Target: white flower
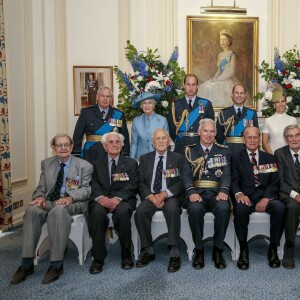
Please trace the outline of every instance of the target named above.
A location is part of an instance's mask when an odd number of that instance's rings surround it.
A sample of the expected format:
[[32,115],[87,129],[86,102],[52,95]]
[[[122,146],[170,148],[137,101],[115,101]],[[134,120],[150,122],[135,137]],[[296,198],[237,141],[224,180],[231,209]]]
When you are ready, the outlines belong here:
[[134,82],[131,78],[130,80],[133,86],[138,93],[140,92],[140,90],[138,86],[138,83]]
[[159,81],[163,81],[164,79],[164,77],[162,73],[158,71],[157,70],[157,75],[153,76],[153,78]]
[[291,83],[291,80],[287,78],[284,78],[282,82],[282,83],[287,84]]
[[137,76],[140,74],[139,71],[136,71],[134,74]]
[[172,76],[174,72],[172,71],[171,71],[166,75],[170,77]]
[[138,76],[136,79],[138,80],[136,81],[140,81],[138,82],[143,81],[143,77],[142,76]]
[[145,87],[145,91],[148,92],[146,91],[150,91],[154,89],[162,89],[162,87],[159,82],[155,81],[150,81],[152,82],[147,83]]
[[292,79],[296,77],[298,75],[294,72],[290,72],[289,79]]
[[272,92],[269,90],[265,93],[264,98],[267,100],[271,100],[272,98]]
[[289,103],[292,101],[293,97],[291,96],[287,96],[286,98],[286,102]]
[[295,89],[299,89],[300,87],[300,80],[298,79],[296,79],[292,81],[292,84]]
[[277,70],[277,74],[280,76],[282,76],[282,74],[280,70]]
[[169,107],[168,106],[168,101],[165,100],[161,102],[162,106],[165,108]]

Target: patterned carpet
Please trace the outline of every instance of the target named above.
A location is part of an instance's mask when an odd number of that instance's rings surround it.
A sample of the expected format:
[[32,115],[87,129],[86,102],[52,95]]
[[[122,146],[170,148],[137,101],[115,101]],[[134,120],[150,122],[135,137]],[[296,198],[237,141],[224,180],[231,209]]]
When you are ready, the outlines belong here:
[[296,253],[297,253],[295,270],[286,270],[282,267],[275,270],[268,267],[266,255],[267,251],[267,243],[262,239],[253,240],[250,244],[250,270],[242,271],[237,268],[235,262],[231,260],[230,251],[226,248],[224,254],[228,267],[224,270],[215,269],[211,260],[212,241],[205,242],[205,269],[198,271],[193,269],[188,259],[184,242],[181,246],[182,258],[182,267],[178,272],[171,274],[167,272],[168,258],[169,253],[166,247],[166,239],[161,239],[155,243],[156,260],[146,267],[138,269],[134,268],[127,271],[120,269],[120,252],[119,243],[108,245],[109,255],[105,261],[104,272],[93,276],[88,272],[91,261],[90,253],[83,267],[78,264],[77,251],[74,245],[70,244],[66,253],[64,264],[65,272],[58,281],[48,285],[42,285],[41,280],[48,267],[49,253],[44,255],[35,269],[35,273],[29,276],[25,282],[17,285],[10,285],[10,280],[19,265],[20,261],[22,234],[22,227],[15,229],[12,233],[0,238],[0,258],[1,262],[0,275],[0,299],[6,300],[11,299],[57,299],[131,299],[208,299],[212,300],[219,299],[290,299],[300,299],[300,238],[297,237]]

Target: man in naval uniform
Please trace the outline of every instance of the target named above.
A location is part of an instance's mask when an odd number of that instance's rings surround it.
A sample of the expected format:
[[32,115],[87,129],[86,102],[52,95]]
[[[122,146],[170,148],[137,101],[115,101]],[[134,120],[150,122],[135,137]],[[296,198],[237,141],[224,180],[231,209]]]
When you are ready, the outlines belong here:
[[169,129],[170,135],[175,144],[174,152],[185,154],[185,147],[199,142],[198,132],[199,122],[201,119],[208,118],[214,120],[214,113],[212,104],[209,100],[197,97],[198,87],[198,78],[193,74],[189,74],[185,76],[184,82],[185,96],[181,99],[178,100],[173,103],[169,112],[168,119]]
[[233,87],[231,98],[232,96],[233,105],[229,107],[222,109],[219,113],[217,121],[217,134],[216,139],[219,144],[227,144],[233,155],[237,154],[245,148],[243,133],[246,127],[250,126],[254,126],[258,128],[258,120],[256,111],[255,111],[244,106],[246,99],[246,89],[242,84],[238,84]]
[[[73,154],[81,157],[92,163],[96,160],[102,157],[105,153],[104,149],[101,143],[101,137],[106,133],[113,131],[118,132],[124,136],[125,140],[124,139],[123,156],[129,156],[130,148],[128,131],[124,114],[119,110],[111,106],[112,94],[111,89],[107,87],[100,87],[97,93],[97,105],[82,109],[75,128],[73,136],[74,144]],[[85,134],[86,141],[82,150],[82,142]]]

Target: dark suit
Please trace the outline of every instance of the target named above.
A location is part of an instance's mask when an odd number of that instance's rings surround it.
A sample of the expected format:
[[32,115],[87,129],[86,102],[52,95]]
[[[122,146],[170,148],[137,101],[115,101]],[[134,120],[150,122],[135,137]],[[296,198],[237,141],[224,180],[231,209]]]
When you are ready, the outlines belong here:
[[[101,142],[97,141],[87,141],[82,152],[82,143],[84,135],[89,136],[96,135],[101,136],[106,133],[110,132],[117,129],[118,132],[123,135],[125,139],[124,142],[123,153],[125,156],[129,156],[130,149],[129,140],[129,136],[125,118],[125,115],[120,111],[110,106],[107,114],[103,120],[98,104],[94,106],[82,109],[79,117],[77,121],[73,136],[74,145],[73,152],[74,155],[80,155],[85,159],[91,163],[95,161],[105,154],[105,152]],[[120,121],[117,127],[107,126],[111,118],[116,119]],[[108,127],[104,129],[106,130],[101,130],[101,134],[96,133],[100,127],[104,126],[104,125]],[[114,113],[118,115],[118,118],[114,117]]]
[[[136,196],[138,189],[138,166],[136,161],[130,158],[126,157],[120,155],[115,174],[118,174],[117,179],[110,184],[108,164],[108,157],[106,156],[94,162],[94,171],[92,176],[91,187],[92,190],[89,205],[88,225],[90,234],[93,241],[93,245],[91,253],[95,260],[104,260],[107,254],[105,243],[105,235],[109,225],[108,210],[97,202],[94,200],[101,195],[111,198],[116,197],[122,199],[113,212],[113,218],[114,228],[117,230],[122,250],[131,248],[131,217],[136,205]],[[123,178],[120,181],[118,178]]]
[[[187,146],[199,143],[199,138],[197,133],[199,125],[199,121],[202,119],[207,118],[214,120],[214,113],[212,104],[209,100],[196,97],[191,111],[196,111],[197,115],[194,122],[188,125],[189,127],[187,131],[186,128],[183,132],[179,132],[176,136],[176,127],[173,120],[172,107],[170,107],[168,118],[169,130],[170,135],[175,144],[174,152],[176,152],[184,154],[185,148]],[[175,108],[175,117],[177,123],[182,119],[182,115],[185,110],[190,111],[186,98],[185,97],[174,102]],[[203,105],[199,105],[199,100],[203,100]],[[184,119],[183,123],[185,127],[186,122]],[[192,136],[187,136],[190,134]]]
[[[183,179],[186,190],[186,198],[183,205],[188,209],[189,221],[196,249],[203,249],[203,235],[204,217],[206,212],[211,212],[215,215],[214,228],[214,246],[220,249],[224,248],[224,240],[229,221],[230,213],[230,200],[224,201],[217,201],[216,198],[219,192],[223,192],[228,195],[231,179],[231,159],[229,150],[214,143],[204,165],[202,176],[199,179],[199,170],[193,177],[194,166],[184,173]],[[200,144],[191,148],[191,160],[194,161],[200,157],[206,156]],[[188,197],[192,194],[198,194],[202,197],[202,202],[190,202]],[[207,182],[216,186],[206,187],[197,186],[203,182]]]
[[[266,198],[270,199],[265,211],[270,215],[270,243],[278,245],[283,231],[285,216],[285,207],[283,203],[278,200],[279,182],[279,177],[278,172],[258,173],[258,177],[260,185],[256,187],[254,178],[253,167],[250,161],[248,153],[246,149],[243,149],[238,156],[233,157],[232,176],[232,183],[231,188],[232,194],[232,198],[234,205],[234,221],[237,237],[240,243],[244,243],[247,242],[249,215],[253,212],[255,212],[255,206],[261,199]],[[258,165],[267,167],[276,164],[275,156],[259,150],[259,156]],[[241,203],[237,203],[235,195],[240,192],[241,192],[248,196],[253,206],[248,206]]]
[[[235,110],[234,106],[230,106],[221,110],[218,117],[216,127],[217,125],[217,134],[216,139],[219,144],[227,144],[232,153],[232,155],[236,155],[242,150],[246,148],[243,142],[237,143],[237,141],[234,143],[226,141],[225,142],[226,138],[239,137],[242,139],[244,130],[249,123],[258,128],[259,128],[258,123],[257,112],[244,106],[241,113],[242,113],[240,118],[238,118]],[[233,123],[234,127],[234,132],[232,132],[232,125],[228,126],[230,127],[225,136],[225,126],[220,124],[225,123],[230,117],[234,117]],[[243,126],[236,126],[240,123]]]
[[280,189],[279,193],[280,199],[282,199],[286,206],[287,210],[285,228],[286,245],[295,246],[295,238],[298,226],[299,226],[300,210],[300,205],[294,198],[290,197],[291,190],[297,192],[295,193],[300,193],[295,165],[289,146],[284,146],[284,147],[277,149],[274,154],[277,159],[279,173],[280,183]]
[[[166,170],[167,177],[166,182],[167,189],[174,195],[166,199],[163,206],[162,211],[165,217],[168,229],[168,246],[175,246],[179,247],[180,237],[180,223],[181,205],[180,200],[183,195],[184,189],[181,177],[182,171],[184,167],[184,156],[180,154],[168,151],[167,153]],[[156,151],[144,155],[140,157],[139,174],[139,193],[142,201],[136,210],[135,217],[136,224],[141,240],[141,248],[152,247],[151,224],[152,218],[156,211],[160,210],[149,200],[144,198],[154,193],[151,190],[152,177],[155,176],[154,165]]]

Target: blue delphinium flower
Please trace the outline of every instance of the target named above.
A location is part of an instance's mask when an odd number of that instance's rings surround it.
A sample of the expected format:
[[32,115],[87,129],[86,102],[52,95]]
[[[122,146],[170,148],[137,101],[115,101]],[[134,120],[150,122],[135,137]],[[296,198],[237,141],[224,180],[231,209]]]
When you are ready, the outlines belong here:
[[283,63],[279,54],[278,49],[275,48],[274,58],[274,62],[275,68],[276,70],[281,72],[282,74],[283,68]]

